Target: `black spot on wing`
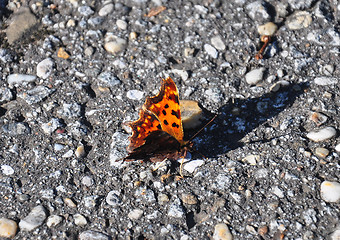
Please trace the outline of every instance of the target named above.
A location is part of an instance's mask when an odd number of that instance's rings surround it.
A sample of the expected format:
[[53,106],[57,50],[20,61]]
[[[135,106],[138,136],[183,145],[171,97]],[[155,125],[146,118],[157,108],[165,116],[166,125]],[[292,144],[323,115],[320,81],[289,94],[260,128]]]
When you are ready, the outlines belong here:
[[179,128],[179,125],[175,123],[173,123],[172,126],[173,127]]
[[167,104],[163,107],[167,109],[168,107],[169,109],[169,105]]
[[166,112],[163,108],[162,112],[165,117],[166,113]]
[[174,115],[178,120],[180,117],[180,113],[181,112],[172,110],[171,115]]
[[159,125],[161,124],[157,125],[157,127],[160,131],[161,129],[161,125]]
[[163,121],[165,125],[169,125],[168,121],[166,120]]

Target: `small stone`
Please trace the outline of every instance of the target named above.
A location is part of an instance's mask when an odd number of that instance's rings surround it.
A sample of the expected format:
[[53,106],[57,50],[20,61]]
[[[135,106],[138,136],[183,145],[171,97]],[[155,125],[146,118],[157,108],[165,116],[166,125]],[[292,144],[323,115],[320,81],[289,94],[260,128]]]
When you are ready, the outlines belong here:
[[92,177],[88,176],[84,176],[81,181],[83,185],[89,187],[93,185],[94,183],[94,181]]
[[47,134],[51,134],[56,130],[59,128],[65,127],[64,126],[60,120],[61,119],[56,118],[52,118],[49,122],[41,124],[41,127],[44,133]]
[[209,44],[204,44],[204,49],[209,56],[215,59],[218,57],[218,53],[216,49],[212,46]]
[[273,36],[277,30],[278,29],[277,25],[272,22],[268,22],[268,23],[258,26],[258,33],[262,36],[264,35],[269,36]]
[[265,70],[265,68],[258,68],[260,69],[255,69],[249,72],[245,75],[245,79],[247,83],[251,85],[255,85],[260,81],[263,79],[263,75]]
[[113,87],[121,83],[119,79],[114,75],[110,72],[103,72],[98,75],[99,85],[102,87]]
[[83,215],[79,214],[75,214],[73,215],[74,223],[78,226],[85,226],[87,224],[87,220],[86,219]]
[[109,14],[113,11],[114,7],[114,4],[112,3],[110,3],[105,5],[99,10],[98,15],[101,16],[105,16]]
[[315,131],[313,131],[307,134],[307,138],[308,138],[314,141],[315,142],[319,142],[327,140],[335,136],[336,134],[336,129],[332,127],[325,127],[325,128]]
[[128,213],[128,215],[129,219],[133,220],[137,220],[142,217],[143,213],[144,213],[143,210],[139,209],[135,209],[131,211]]
[[8,88],[1,87],[0,90],[0,105],[7,102],[11,101],[13,99],[13,95],[10,89]]
[[243,162],[247,162],[251,165],[256,165],[257,163],[258,161],[259,163],[260,157],[259,155],[255,155],[251,154],[252,155],[248,155],[242,159]]
[[329,150],[325,148],[319,147],[315,149],[315,155],[319,157],[324,158],[328,156],[329,152]]
[[33,82],[36,80],[36,76],[32,75],[20,74],[10,74],[7,79],[8,84],[11,86],[15,85],[16,84],[21,84]]
[[311,31],[308,33],[307,37],[306,37],[308,41],[310,41],[314,42],[319,45],[326,46],[336,46],[336,47],[340,46],[340,33],[333,28],[328,28],[327,30],[323,29]]
[[7,39],[10,45],[17,41],[23,39],[25,39],[24,34],[28,33],[33,32],[34,27],[38,24],[38,21],[34,14],[33,15],[29,7],[24,7],[24,6],[19,9],[13,13],[13,16],[11,20],[9,25],[6,30]]
[[92,208],[96,207],[97,203],[97,201],[99,197],[98,195],[90,195],[92,196],[88,196],[84,197],[83,202],[85,207],[88,208]]
[[307,9],[311,8],[314,2],[313,0],[307,0],[303,1],[295,0],[288,0],[289,5],[292,9],[296,10],[301,9]]
[[263,237],[268,233],[268,227],[267,226],[263,226],[259,228],[258,229],[258,234]]
[[48,217],[46,223],[46,224],[49,228],[54,227],[61,223],[63,219],[61,216],[57,215],[52,215]]
[[184,56],[187,57],[192,57],[195,51],[195,49],[193,48],[185,48],[184,51]]
[[324,201],[329,202],[338,202],[340,199],[340,184],[339,182],[335,182],[325,181],[321,184],[321,196]]
[[65,118],[77,118],[81,116],[81,105],[80,105],[76,103],[72,103],[68,104],[69,103],[63,103],[63,104],[62,108],[57,111],[59,115],[60,115]]
[[11,122],[13,123],[8,123],[3,125],[2,128],[4,132],[11,136],[23,135],[27,135],[31,133],[31,129],[28,125],[27,123],[21,122]]
[[321,68],[321,73],[322,73],[327,76],[332,76],[332,75],[335,69],[334,66],[335,65],[329,64],[326,65]]
[[178,69],[174,69],[170,71],[172,73],[180,76],[183,81],[186,81],[188,79],[189,75],[189,73],[187,71]]
[[226,47],[221,37],[221,36],[218,35],[211,38],[211,43],[217,50],[221,50],[221,51],[225,50]]
[[60,47],[57,53],[57,56],[60,58],[64,59],[68,59],[70,56],[66,51],[64,48]]
[[10,175],[14,174],[14,170],[11,166],[7,165],[1,165],[1,169],[3,174],[6,175]]
[[72,199],[68,198],[64,198],[64,202],[68,207],[75,208],[77,207],[75,203],[74,203]]
[[264,1],[259,0],[248,4],[247,6],[246,4],[246,10],[251,19],[255,21],[261,21],[270,19],[271,16],[269,15],[268,4]]
[[117,27],[123,30],[126,30],[128,26],[127,22],[123,20],[117,20],[116,23]]
[[321,113],[315,112],[313,112],[310,117],[309,119],[314,122],[317,126],[319,126],[326,122],[328,118],[327,116]]
[[132,40],[138,39],[137,38],[138,36],[136,32],[131,32],[129,35],[129,39]]
[[10,50],[6,49],[0,48],[0,60],[4,63],[8,63],[13,62],[13,61],[15,58],[13,54]]
[[284,194],[282,190],[277,186],[276,186],[272,188],[273,195],[274,193],[277,197],[282,198],[284,197]]
[[197,197],[192,194],[188,193],[183,193],[181,197],[182,202],[189,205],[193,205],[197,204],[198,200],[197,201]]
[[84,146],[82,145],[80,146],[78,146],[75,152],[76,157],[79,158],[84,157],[86,153],[85,150]]
[[182,207],[179,199],[177,199],[173,201],[170,206],[168,211],[168,215],[169,217],[178,218],[182,218],[185,214],[183,207]]
[[185,129],[190,129],[198,127],[201,123],[201,119],[203,118],[203,112],[201,108],[199,106],[197,101],[189,100],[180,100],[180,105],[182,122],[184,130]]
[[19,97],[26,101],[30,105],[41,102],[54,92],[55,92],[55,89],[51,89],[44,86],[37,86],[32,89],[24,92],[22,92],[17,96]]
[[191,173],[191,174],[195,172],[196,169],[204,164],[204,161],[202,160],[193,160],[191,161],[190,161],[184,165],[184,170],[185,170],[190,173]]
[[334,77],[335,78],[331,77],[317,77],[314,79],[314,83],[321,86],[334,85],[338,83],[338,79]]
[[53,70],[54,65],[54,61],[50,58],[47,58],[40,62],[37,66],[37,76],[43,79],[47,79],[51,74]]
[[19,225],[20,229],[26,231],[31,231],[37,227],[43,224],[43,223],[46,218],[46,214],[45,209],[43,206],[39,205],[39,206],[34,207],[31,211],[24,219],[20,220]]
[[338,144],[335,146],[335,150],[338,152],[340,152],[340,144]]
[[233,238],[228,227],[225,223],[220,223],[215,226],[214,233],[212,239],[215,240],[232,240]]
[[158,195],[158,202],[162,203],[160,204],[164,204],[168,202],[169,202],[169,197],[165,194],[162,193]]
[[111,41],[106,42],[104,45],[105,50],[110,53],[112,54],[116,54],[122,51],[126,48],[127,44],[127,41],[124,39],[114,36],[113,36]]
[[103,233],[91,230],[86,230],[88,231],[81,232],[79,235],[79,240],[110,240],[111,238],[107,235],[103,234]]
[[331,236],[330,240],[339,240],[340,238],[340,229],[336,230],[331,234]]
[[110,191],[107,195],[106,200],[107,204],[111,205],[109,206],[114,206],[114,207],[120,204],[121,204],[121,200],[119,196],[119,192],[114,190],[112,191]]
[[17,229],[18,227],[16,222],[12,220],[5,218],[0,218],[0,237],[3,238],[12,238],[16,235]]
[[139,100],[143,99],[144,93],[144,92],[137,90],[129,90],[127,93],[127,98],[132,99],[130,100],[135,100],[139,101]]
[[310,25],[312,21],[312,17],[311,14],[305,11],[298,11],[291,15],[286,23],[289,29],[294,30],[303,29],[301,28],[306,28]]
[[95,13],[94,12],[89,6],[81,6],[79,7],[78,8],[78,12],[82,15],[87,17]]
[[144,188],[142,187],[141,187],[136,190],[135,195],[137,197],[141,197],[142,195],[143,200],[147,202],[152,203],[156,202],[155,194],[153,190]]
[[66,26],[69,28],[77,26],[76,25],[76,21],[73,19],[69,19],[66,24]]

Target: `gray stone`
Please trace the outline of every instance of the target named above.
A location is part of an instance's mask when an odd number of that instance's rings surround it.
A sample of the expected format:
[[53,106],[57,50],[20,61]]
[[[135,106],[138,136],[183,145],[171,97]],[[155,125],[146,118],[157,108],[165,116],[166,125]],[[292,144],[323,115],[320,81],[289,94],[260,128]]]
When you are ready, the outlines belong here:
[[39,206],[34,207],[31,211],[24,219],[20,220],[19,225],[20,229],[26,231],[31,231],[39,226],[43,224],[43,223],[46,218],[46,214],[45,209],[42,205],[37,205]]

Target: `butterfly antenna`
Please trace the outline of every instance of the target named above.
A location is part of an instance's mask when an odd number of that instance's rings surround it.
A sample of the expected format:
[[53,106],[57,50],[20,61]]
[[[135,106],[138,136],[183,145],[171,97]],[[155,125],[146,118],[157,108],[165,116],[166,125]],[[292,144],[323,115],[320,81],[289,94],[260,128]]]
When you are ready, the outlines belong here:
[[198,131],[192,136],[188,142],[190,142],[201,133],[202,130],[206,128],[210,123],[211,125],[211,121],[212,123],[218,115],[219,114],[215,114],[215,116],[210,120]]

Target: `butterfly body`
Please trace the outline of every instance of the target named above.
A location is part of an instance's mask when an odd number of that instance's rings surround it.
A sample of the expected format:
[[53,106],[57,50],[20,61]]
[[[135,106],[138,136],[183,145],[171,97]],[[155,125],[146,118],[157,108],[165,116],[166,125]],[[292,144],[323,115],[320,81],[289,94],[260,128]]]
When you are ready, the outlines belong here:
[[186,152],[191,150],[192,146],[192,142],[183,140],[184,135],[183,131],[180,108],[179,101],[179,96],[177,88],[173,80],[169,77],[162,80],[162,85],[159,94],[153,97],[148,97],[139,113],[139,119],[133,122],[129,123],[133,133],[130,139],[130,144],[127,149],[129,153],[129,155],[123,159],[127,161],[139,160],[155,162],[159,162],[165,159],[176,160],[186,155]]

